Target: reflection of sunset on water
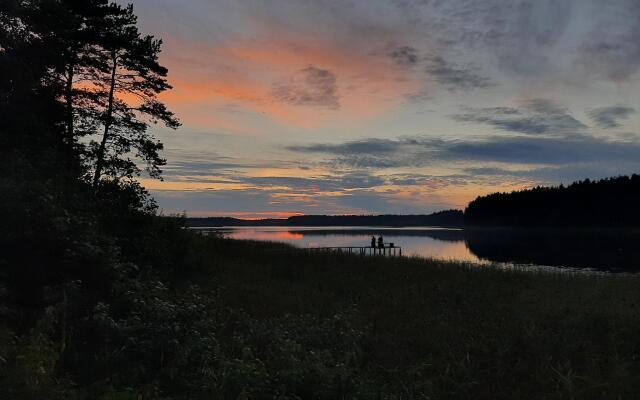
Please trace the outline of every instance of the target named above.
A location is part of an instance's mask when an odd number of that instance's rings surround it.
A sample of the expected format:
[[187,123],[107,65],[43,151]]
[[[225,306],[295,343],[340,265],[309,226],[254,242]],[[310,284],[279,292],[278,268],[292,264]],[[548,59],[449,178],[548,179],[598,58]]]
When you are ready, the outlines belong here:
[[408,250],[407,255],[412,255],[423,256],[430,253],[430,257],[442,259],[449,259],[459,261],[464,261],[477,262],[479,261],[478,257],[470,252],[464,241],[448,242],[432,240],[421,245],[413,246]]
[[235,239],[254,240],[276,241],[299,240],[303,239],[304,235],[299,233],[295,233],[287,231],[270,231],[252,230],[246,229],[248,230],[233,230],[232,232],[225,234],[227,237]]
[[382,235],[386,246],[393,242],[396,247],[402,247],[403,255],[461,261],[480,262],[482,261],[470,251],[463,240],[441,240],[429,236],[429,232],[446,231],[446,229],[436,228],[425,229],[424,234],[416,235],[415,230],[405,232],[401,229],[377,228],[367,228],[366,234],[359,228],[347,228],[333,227],[331,232],[326,233],[327,227],[236,227],[224,229],[224,235],[234,239],[259,240],[288,243],[303,248],[334,247],[370,247],[371,235],[378,237]]

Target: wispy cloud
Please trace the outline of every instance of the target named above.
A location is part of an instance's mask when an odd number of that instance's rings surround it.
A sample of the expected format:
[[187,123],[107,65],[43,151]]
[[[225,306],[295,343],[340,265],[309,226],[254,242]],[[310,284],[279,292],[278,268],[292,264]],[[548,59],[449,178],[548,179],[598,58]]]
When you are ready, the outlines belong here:
[[303,178],[290,176],[278,177],[241,177],[237,179],[243,182],[266,188],[275,186],[286,187],[297,192],[304,192],[317,193],[331,191],[333,192],[354,189],[366,189],[382,185],[386,182],[381,178],[366,172],[352,172],[348,173],[331,175],[322,175],[311,178]]
[[451,91],[464,91],[491,87],[496,85],[488,78],[480,75],[475,72],[476,68],[469,66],[462,67],[448,62],[441,56],[431,56],[426,58],[426,64],[425,69],[430,76],[437,82],[441,84]]
[[416,48],[409,46],[395,46],[388,52],[388,56],[393,60],[400,65],[408,67],[412,67],[419,63],[419,58],[418,51]]
[[460,65],[445,59],[443,55],[431,52],[430,54],[426,55],[415,47],[406,45],[400,46],[396,45],[391,47],[387,54],[388,57],[401,67],[413,69],[419,66],[421,71],[424,71],[426,78],[443,86],[448,90],[453,92],[460,91],[466,91],[492,87],[497,85],[487,77],[483,76],[478,73],[478,67],[473,65]]
[[298,152],[321,153],[345,154],[352,155],[356,154],[369,155],[376,155],[392,153],[398,150],[398,146],[401,142],[397,140],[387,139],[373,139],[367,139],[351,141],[337,144],[320,144],[300,145],[288,146],[287,149],[291,151]]
[[520,170],[492,167],[477,167],[465,169],[465,173],[475,176],[486,177],[497,177],[498,179],[513,178],[513,177],[526,178],[538,182],[554,183],[554,184],[562,182],[567,183],[587,179],[597,179],[628,174],[633,173],[640,168],[640,162],[628,162],[613,164],[604,162],[598,163],[592,162],[550,166]]
[[384,141],[384,146],[379,147],[379,139],[364,140],[328,145],[317,144],[306,146],[297,146],[290,149],[300,152],[322,153],[335,156],[338,161],[350,157],[357,161],[364,149],[368,149],[371,155],[390,162],[394,166],[417,166],[422,160],[422,166],[429,162],[462,162],[475,161],[520,164],[567,164],[585,162],[629,162],[637,160],[640,149],[640,141],[613,141],[585,135],[577,135],[569,137],[537,137],[523,136],[505,137],[495,136],[474,140],[446,140],[422,137],[406,138]]
[[410,166],[415,167],[424,165],[434,159],[427,153],[441,150],[443,142],[437,139],[431,139],[420,137],[404,137],[397,139],[364,139],[334,144],[317,144],[289,146],[288,150],[300,153],[316,153],[325,154],[331,157],[326,163],[330,165],[354,168],[377,169],[384,169]]
[[448,145],[445,151],[447,157],[460,160],[461,159],[519,164],[566,164],[586,162],[605,162],[616,163],[636,160],[640,150],[640,143],[611,141],[590,136],[580,136],[569,138],[529,137],[514,137],[510,138],[494,137],[476,141],[459,142]]
[[590,72],[593,77],[610,79],[617,82],[624,82],[629,80],[632,76],[640,71],[640,27],[637,22],[640,17],[640,3],[634,0],[618,0],[605,3],[601,6],[606,12],[600,14],[599,23],[588,34],[584,35],[582,44],[578,48],[578,65]]
[[613,106],[611,107],[601,107],[588,111],[589,116],[600,128],[610,129],[622,126],[620,120],[628,119],[633,114],[637,112],[634,108],[625,106]]
[[522,108],[504,107],[476,108],[466,108],[464,113],[453,115],[454,120],[462,122],[486,124],[500,130],[531,135],[548,134],[561,134],[581,132],[585,130],[587,126],[572,116],[568,110],[545,99],[537,99],[527,102]]

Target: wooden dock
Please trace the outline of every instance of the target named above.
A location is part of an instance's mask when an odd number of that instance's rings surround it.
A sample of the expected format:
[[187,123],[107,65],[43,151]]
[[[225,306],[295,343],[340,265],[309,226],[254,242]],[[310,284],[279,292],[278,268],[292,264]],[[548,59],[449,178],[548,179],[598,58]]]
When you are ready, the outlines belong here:
[[392,247],[386,246],[382,248],[374,247],[319,247],[307,248],[307,250],[319,251],[344,253],[364,255],[396,256],[402,256],[402,248],[396,246]]

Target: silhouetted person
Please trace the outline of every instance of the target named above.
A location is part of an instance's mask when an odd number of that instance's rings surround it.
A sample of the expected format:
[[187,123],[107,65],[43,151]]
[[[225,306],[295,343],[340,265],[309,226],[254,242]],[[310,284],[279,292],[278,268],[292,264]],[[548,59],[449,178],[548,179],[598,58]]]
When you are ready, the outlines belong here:
[[379,236],[378,241],[378,247],[379,249],[383,249],[384,247],[383,237],[381,236]]
[[374,248],[376,247],[376,240],[375,236],[372,236],[371,241],[371,247]]

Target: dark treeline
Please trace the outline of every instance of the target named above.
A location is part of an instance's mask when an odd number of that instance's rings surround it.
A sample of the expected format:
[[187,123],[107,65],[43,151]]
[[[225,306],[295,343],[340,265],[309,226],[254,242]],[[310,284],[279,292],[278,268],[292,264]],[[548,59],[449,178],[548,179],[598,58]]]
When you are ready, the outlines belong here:
[[462,224],[463,216],[462,211],[456,210],[447,210],[425,215],[377,215],[373,216],[361,215],[330,216],[318,215],[294,216],[288,218],[288,224],[294,226],[430,226],[439,225],[456,226]]
[[534,188],[508,193],[496,193],[478,197],[469,203],[464,212],[457,210],[447,210],[427,215],[348,215],[340,216],[312,215],[294,216],[284,219],[246,220],[226,217],[188,218],[187,225],[193,227],[244,226],[438,226],[528,226],[576,227],[581,226],[640,226],[640,175],[630,175],[592,181],[588,179],[572,183],[567,186],[547,187],[539,186]]
[[[180,123],[156,96],[169,88],[166,78],[167,70],[157,61],[162,42],[139,32],[133,8],[101,0],[4,0],[0,1],[0,279],[0,399],[101,399],[150,398],[195,397],[203,388],[204,375],[188,376],[211,366],[204,359],[218,345],[207,335],[190,336],[194,330],[213,331],[195,320],[208,314],[203,305],[211,300],[180,280],[188,273],[191,236],[181,229],[182,220],[156,218],[156,205],[135,179],[143,165],[150,176],[159,177],[164,160],[159,156],[163,146],[146,129],[154,122],[176,128]],[[178,295],[174,288],[177,284],[186,289]],[[216,362],[226,359],[222,353]]]
[[251,219],[242,219],[230,217],[206,217],[204,218],[186,218],[186,225],[190,227],[211,227],[234,226],[281,226],[286,225],[287,221],[286,219],[259,219],[255,220]]
[[463,224],[463,212],[459,210],[447,210],[425,215],[338,215],[334,216],[326,215],[312,215],[294,216],[284,219],[270,219],[248,220],[225,217],[193,218],[187,218],[187,225],[193,227],[243,226],[386,226],[405,227],[428,226],[459,226]]
[[592,181],[588,179],[565,186],[551,187],[540,187],[509,193],[496,193],[476,198],[469,204],[464,213],[465,223],[471,225],[518,226],[640,226],[640,175],[631,175]]

